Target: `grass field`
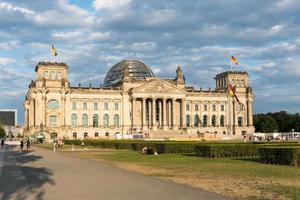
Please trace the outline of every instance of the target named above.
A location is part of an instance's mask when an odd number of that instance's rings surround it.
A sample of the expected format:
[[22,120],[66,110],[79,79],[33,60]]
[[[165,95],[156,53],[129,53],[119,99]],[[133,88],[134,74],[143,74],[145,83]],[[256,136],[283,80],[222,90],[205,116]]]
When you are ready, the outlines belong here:
[[[132,171],[162,178],[189,185],[228,196],[240,199],[300,199],[300,168],[298,167],[271,165],[262,164],[258,162],[258,158],[225,158],[213,159],[196,157],[191,154],[184,155],[180,154],[148,155],[143,155],[139,152],[102,149],[92,149],[84,150],[77,147],[80,151],[71,152],[71,146],[65,146],[62,150],[69,154],[82,157],[88,159],[99,159],[108,161],[122,168]],[[52,146],[43,145],[44,148],[52,148]]]

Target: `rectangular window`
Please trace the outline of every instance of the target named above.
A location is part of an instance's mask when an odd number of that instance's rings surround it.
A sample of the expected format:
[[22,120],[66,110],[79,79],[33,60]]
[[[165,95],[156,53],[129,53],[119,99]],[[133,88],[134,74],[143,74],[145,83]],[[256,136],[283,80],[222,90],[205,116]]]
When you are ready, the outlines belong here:
[[119,104],[117,103],[115,103],[115,110],[119,110]]
[[216,105],[213,105],[212,108],[213,111],[216,111]]
[[190,105],[188,103],[186,106],[186,111],[189,111],[190,109]]
[[94,110],[98,110],[98,103],[96,102],[94,102]]
[[56,127],[57,125],[57,116],[52,115],[49,117],[49,121],[50,127]]
[[238,117],[238,126],[241,127],[243,126],[243,117]]
[[104,103],[104,110],[108,110],[109,108],[109,104],[108,103]]
[[204,105],[204,111],[207,111],[208,110],[208,106],[206,105]]
[[72,110],[76,110],[76,102],[74,100],[72,103]]
[[199,109],[199,107],[197,103],[195,106],[195,111],[198,111]]
[[87,102],[83,102],[83,110],[87,110]]
[[221,111],[224,111],[225,110],[225,106],[223,105],[221,105]]

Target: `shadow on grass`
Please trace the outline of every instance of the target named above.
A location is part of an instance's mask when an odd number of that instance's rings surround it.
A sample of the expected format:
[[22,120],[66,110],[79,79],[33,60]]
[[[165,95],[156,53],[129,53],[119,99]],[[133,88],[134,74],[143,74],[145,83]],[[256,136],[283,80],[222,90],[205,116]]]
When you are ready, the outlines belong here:
[[[258,157],[222,157],[221,159],[229,159],[233,160],[248,161],[253,162],[260,163],[260,158]],[[184,153],[186,154],[181,154],[181,155],[190,157],[205,158],[210,159],[207,157],[199,157],[194,153]],[[218,159],[220,158],[209,158],[212,159]]]
[[260,158],[258,157],[237,157],[235,158],[231,158],[234,160],[248,161],[252,162],[261,163],[260,160]]
[[42,167],[33,167],[26,165],[39,160],[43,158],[40,156],[32,155],[32,151],[19,153],[16,147],[15,150],[11,147],[6,146],[6,151],[4,157],[2,169],[2,173],[0,181],[0,199],[16,199],[21,200],[29,198],[38,199],[43,199],[44,191],[40,189],[44,184],[49,183],[53,185],[56,183],[50,178],[53,174],[49,169]]

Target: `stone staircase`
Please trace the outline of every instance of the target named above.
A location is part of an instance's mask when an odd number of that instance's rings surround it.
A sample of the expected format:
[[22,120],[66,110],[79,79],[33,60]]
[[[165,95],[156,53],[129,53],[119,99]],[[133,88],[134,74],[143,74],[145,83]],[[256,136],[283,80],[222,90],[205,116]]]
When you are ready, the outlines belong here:
[[197,138],[197,135],[192,134],[188,134],[186,130],[149,130],[144,132],[149,134],[149,139],[182,139]]

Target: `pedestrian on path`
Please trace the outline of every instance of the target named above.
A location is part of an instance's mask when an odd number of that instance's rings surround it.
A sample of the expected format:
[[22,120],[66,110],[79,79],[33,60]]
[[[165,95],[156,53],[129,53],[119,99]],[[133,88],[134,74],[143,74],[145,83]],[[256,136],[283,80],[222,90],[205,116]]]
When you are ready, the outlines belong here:
[[24,143],[22,139],[20,142],[20,154],[22,152],[24,145]]
[[26,150],[28,151],[30,148],[30,142],[29,138],[27,138],[26,145]]
[[3,149],[4,145],[4,139],[1,139],[1,146]]

